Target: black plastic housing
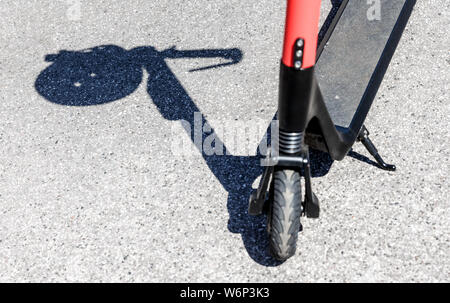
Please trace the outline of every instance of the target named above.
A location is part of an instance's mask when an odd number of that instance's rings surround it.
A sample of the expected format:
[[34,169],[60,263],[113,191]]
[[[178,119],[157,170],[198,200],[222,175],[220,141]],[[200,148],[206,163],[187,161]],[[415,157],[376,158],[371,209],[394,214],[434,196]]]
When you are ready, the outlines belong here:
[[314,67],[308,69],[296,70],[281,63],[280,70],[280,81],[279,94],[278,115],[280,130],[287,132],[306,132],[308,136],[306,140],[306,144],[329,153],[333,159],[339,160],[343,159],[355,141],[357,136],[347,132],[343,129],[338,130],[331,119],[324,102],[317,82],[314,73]]

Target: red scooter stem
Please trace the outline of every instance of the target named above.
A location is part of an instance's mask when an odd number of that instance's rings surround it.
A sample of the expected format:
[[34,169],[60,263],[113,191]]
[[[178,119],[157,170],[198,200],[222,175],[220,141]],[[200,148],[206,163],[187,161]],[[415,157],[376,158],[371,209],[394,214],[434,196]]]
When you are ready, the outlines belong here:
[[320,16],[321,0],[287,0],[287,7],[285,31],[284,45],[282,61],[286,66],[293,67],[294,65],[294,45],[299,38],[304,39],[304,49],[302,69],[310,68],[315,65],[316,57],[318,34],[319,20]]

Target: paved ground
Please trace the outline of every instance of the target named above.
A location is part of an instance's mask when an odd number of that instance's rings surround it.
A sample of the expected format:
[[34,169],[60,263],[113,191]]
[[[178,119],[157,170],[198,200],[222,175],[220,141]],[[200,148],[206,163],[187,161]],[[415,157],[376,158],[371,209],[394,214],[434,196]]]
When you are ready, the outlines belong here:
[[[231,155],[221,157],[173,156],[170,149],[175,138],[193,144],[177,119],[192,121],[194,111],[201,111],[211,126],[219,130],[224,121],[269,124],[276,109],[278,66],[285,8],[276,1],[143,1],[70,1],[17,1],[3,0],[0,8],[0,281],[233,281],[278,282],[344,281],[449,281],[450,262],[449,245],[449,126],[450,40],[447,34],[450,6],[448,0],[419,1],[367,122],[383,155],[398,166],[398,173],[388,173],[352,156],[334,164],[319,154],[314,185],[322,202],[322,217],[317,221],[306,220],[298,244],[300,248],[295,256],[283,264],[276,263],[267,256],[264,218],[251,218],[246,214],[247,198],[260,170],[256,159],[229,148]],[[212,69],[200,69],[205,66],[228,62],[239,63]],[[356,145],[355,152],[368,155],[361,146]],[[89,52],[80,50],[109,44]]]

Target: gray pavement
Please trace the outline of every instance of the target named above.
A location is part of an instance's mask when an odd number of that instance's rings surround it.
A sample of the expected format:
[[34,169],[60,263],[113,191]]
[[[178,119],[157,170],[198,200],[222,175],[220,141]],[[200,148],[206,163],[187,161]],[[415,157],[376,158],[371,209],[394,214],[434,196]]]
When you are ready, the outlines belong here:
[[[246,212],[248,195],[261,171],[256,158],[230,150],[231,156],[172,156],[171,147],[175,138],[191,142],[178,119],[191,121],[194,111],[200,111],[212,127],[218,129],[226,121],[269,124],[276,109],[279,63],[285,7],[277,1],[178,1],[84,1],[21,1],[2,0],[0,8],[0,281],[103,281],[190,282],[450,281],[449,226],[449,127],[450,39],[447,33],[450,16],[450,3],[443,0],[419,1],[366,122],[383,156],[398,167],[398,172],[388,173],[358,158],[368,153],[359,144],[355,145],[353,156],[332,164],[324,155],[318,154],[314,187],[322,203],[322,214],[320,220],[304,220],[296,255],[281,265],[267,256],[264,218],[250,218]],[[97,87],[70,78],[92,68]],[[239,63],[209,69],[200,68],[232,60]],[[323,1],[324,9],[330,9],[329,1]],[[83,50],[109,44],[90,52]],[[59,57],[49,55],[69,50]]]

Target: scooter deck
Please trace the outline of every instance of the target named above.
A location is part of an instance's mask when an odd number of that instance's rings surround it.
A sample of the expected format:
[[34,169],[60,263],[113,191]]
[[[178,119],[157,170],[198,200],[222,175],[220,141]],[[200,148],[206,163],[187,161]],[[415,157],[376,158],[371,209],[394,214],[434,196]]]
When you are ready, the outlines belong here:
[[359,131],[374,99],[405,26],[416,0],[387,0],[373,1],[371,5],[366,1],[355,1],[349,0],[334,30],[322,52],[316,66],[316,75],[326,106],[335,125],[344,128],[350,128],[355,132]]

